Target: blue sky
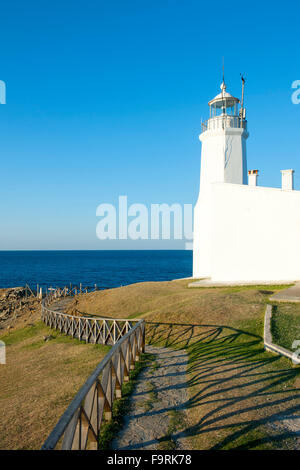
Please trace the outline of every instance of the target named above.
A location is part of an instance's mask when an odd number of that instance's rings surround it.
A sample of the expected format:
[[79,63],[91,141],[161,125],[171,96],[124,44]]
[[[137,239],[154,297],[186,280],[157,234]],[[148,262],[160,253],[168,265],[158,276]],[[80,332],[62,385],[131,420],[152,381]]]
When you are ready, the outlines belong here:
[[182,244],[172,241],[103,242],[96,238],[96,207],[103,202],[116,204],[119,195],[128,195],[128,203],[169,203],[194,204],[198,196],[201,146],[198,137],[201,119],[208,118],[207,102],[219,92],[223,55],[225,62],[225,76],[229,93],[240,96],[240,71],[246,75],[246,106],[250,136],[248,140],[248,167],[260,169],[259,185],[280,187],[280,169],[292,168],[296,169],[295,188],[300,190],[300,106],[291,103],[292,82],[300,78],[299,27],[300,5],[293,2],[239,2],[180,0],[40,1],[15,1],[2,3],[0,36],[1,52],[0,79],[5,81],[7,88],[7,105],[0,105],[0,140],[1,176],[0,193],[1,215],[0,249],[95,249],[118,248],[181,248]]

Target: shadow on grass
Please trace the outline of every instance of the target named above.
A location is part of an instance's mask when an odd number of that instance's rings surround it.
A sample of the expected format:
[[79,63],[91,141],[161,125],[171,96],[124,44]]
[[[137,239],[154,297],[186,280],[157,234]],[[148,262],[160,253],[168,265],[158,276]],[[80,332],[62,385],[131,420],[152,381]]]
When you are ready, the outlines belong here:
[[[189,408],[192,417],[188,428],[173,435],[174,439],[187,435],[191,437],[195,449],[207,448],[212,449],[237,449],[300,448],[299,423],[300,401],[300,390],[293,385],[300,372],[300,367],[293,367],[289,361],[276,355],[265,352],[261,336],[254,333],[221,325],[204,325],[177,323],[152,323],[148,322],[146,338],[149,344],[182,349],[186,349],[189,355],[188,371],[189,375],[188,385],[190,398],[183,408]],[[255,332],[258,329],[254,327],[249,329]]]

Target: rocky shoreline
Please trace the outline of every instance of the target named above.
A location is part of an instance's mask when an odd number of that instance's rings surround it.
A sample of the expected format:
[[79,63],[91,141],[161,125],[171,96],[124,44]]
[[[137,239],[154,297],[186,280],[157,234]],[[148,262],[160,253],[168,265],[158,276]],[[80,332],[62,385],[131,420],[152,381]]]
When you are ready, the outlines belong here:
[[25,325],[31,321],[35,320],[40,306],[40,300],[31,294],[28,294],[28,289],[25,287],[16,287],[10,288],[0,289],[0,330],[7,330],[14,328],[20,324]]

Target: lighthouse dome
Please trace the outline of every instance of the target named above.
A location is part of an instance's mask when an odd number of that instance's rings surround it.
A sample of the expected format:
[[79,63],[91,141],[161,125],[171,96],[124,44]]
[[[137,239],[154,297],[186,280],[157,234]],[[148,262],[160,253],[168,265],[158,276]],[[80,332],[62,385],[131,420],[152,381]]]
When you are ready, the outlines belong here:
[[208,103],[211,107],[213,104],[215,108],[218,108],[231,107],[240,102],[241,101],[237,98],[236,98],[226,91],[226,85],[224,81],[223,81],[220,87],[221,89],[221,93],[220,93]]

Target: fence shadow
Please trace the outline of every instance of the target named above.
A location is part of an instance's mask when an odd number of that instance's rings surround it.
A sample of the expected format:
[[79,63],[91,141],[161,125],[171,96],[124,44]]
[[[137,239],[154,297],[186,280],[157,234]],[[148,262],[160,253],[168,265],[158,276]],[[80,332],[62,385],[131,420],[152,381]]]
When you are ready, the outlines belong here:
[[224,325],[176,323],[159,323],[149,322],[146,327],[148,343],[175,348],[184,348],[189,352],[188,379],[190,397],[184,408],[189,408],[189,424],[185,429],[174,433],[174,439],[188,435],[193,438],[194,448],[222,449],[289,448],[293,449],[300,448],[300,391],[295,382],[300,373],[300,367],[293,367],[289,361],[278,356],[265,352],[261,337],[243,330],[232,328]]

